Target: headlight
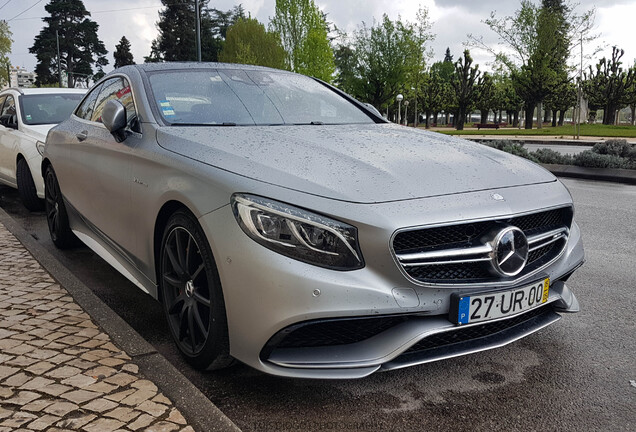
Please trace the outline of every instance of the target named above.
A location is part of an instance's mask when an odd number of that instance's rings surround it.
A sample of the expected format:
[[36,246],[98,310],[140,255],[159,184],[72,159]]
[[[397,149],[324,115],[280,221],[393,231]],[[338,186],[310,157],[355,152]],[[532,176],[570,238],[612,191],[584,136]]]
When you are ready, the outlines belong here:
[[364,267],[364,263],[358,244],[356,227],[298,208],[282,203],[251,195],[234,194],[231,201],[234,214],[239,224],[245,233],[258,243],[276,252],[294,259],[318,266],[338,270],[352,270]]
[[43,155],[45,144],[44,142],[38,140],[36,143],[36,147],[39,154],[42,155]]

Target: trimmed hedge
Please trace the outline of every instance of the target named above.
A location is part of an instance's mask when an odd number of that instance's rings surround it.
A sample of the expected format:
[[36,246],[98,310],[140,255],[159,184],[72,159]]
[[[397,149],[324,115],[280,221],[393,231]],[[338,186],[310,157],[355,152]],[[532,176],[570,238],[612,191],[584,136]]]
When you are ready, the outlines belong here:
[[550,164],[573,165],[584,167],[601,168],[611,168],[636,169],[636,149],[625,140],[620,140],[615,139],[595,144],[591,150],[587,150],[574,156],[564,155],[558,152],[548,149],[539,149],[533,152],[529,152],[523,145],[510,140],[500,140],[485,142],[483,144],[539,163]]

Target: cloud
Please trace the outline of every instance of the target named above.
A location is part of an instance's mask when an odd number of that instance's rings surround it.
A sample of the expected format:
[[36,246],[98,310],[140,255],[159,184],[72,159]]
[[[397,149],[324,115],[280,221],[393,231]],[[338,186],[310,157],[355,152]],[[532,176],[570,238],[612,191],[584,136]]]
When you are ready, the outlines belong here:
[[[428,7],[431,18],[434,22],[433,31],[437,36],[432,46],[435,52],[435,61],[443,58],[446,47],[450,47],[455,59],[461,56],[468,33],[483,36],[488,43],[496,43],[498,37],[480,22],[494,10],[501,17],[513,14],[520,5],[519,1],[469,0],[442,1],[438,0],[315,0],[317,4],[342,31],[353,32],[363,21],[370,25],[385,13],[393,20],[400,16],[406,20],[414,21],[419,5]],[[99,25],[99,36],[109,50],[110,69],[113,63],[112,53],[121,36],[125,35],[130,41],[135,61],[142,62],[144,56],[149,54],[151,41],[158,35],[155,25],[158,19],[160,0],[84,0],[85,7],[92,12],[92,17]],[[611,45],[618,45],[626,50],[625,59],[636,58],[636,39],[631,34],[632,22],[636,12],[635,0],[582,0],[577,8],[578,13],[597,5],[597,31],[603,34],[599,41],[605,49],[602,54],[611,53]],[[27,52],[43,25],[40,17],[47,15],[44,9],[46,2],[42,2],[15,21],[10,22],[14,41],[10,59],[12,64],[34,69],[36,62],[35,57]],[[211,0],[208,6],[227,11],[239,3],[254,17],[266,24],[273,15],[275,2],[271,0]],[[14,2],[0,11],[0,19],[9,19],[25,9],[24,2]],[[471,49],[475,61],[483,68],[492,60],[491,55]]]

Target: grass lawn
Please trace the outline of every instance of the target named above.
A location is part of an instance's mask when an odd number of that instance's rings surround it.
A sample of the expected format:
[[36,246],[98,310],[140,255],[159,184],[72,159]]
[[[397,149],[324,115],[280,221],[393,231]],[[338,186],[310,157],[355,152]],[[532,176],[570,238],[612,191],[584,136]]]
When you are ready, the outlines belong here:
[[[478,130],[472,127],[469,123],[464,131],[458,131],[452,128],[436,128],[435,130],[442,133],[452,135],[511,135],[534,136],[555,136],[572,137],[574,133],[574,126],[570,125],[557,127],[545,126],[541,129],[534,128],[530,130],[507,127],[498,129],[484,129]],[[636,126],[614,126],[598,124],[581,124],[581,136],[616,137],[632,138],[636,137]]]

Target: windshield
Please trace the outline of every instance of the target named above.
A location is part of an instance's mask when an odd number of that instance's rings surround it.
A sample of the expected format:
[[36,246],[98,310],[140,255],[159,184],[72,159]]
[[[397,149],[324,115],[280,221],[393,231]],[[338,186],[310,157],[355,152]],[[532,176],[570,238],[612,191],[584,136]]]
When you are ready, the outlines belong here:
[[234,125],[343,124],[373,123],[372,119],[355,105],[323,85],[308,77],[287,73],[267,71],[221,70],[204,70],[157,72],[150,74],[149,79],[154,99],[159,112],[166,122],[172,124]]
[[51,93],[49,94],[27,95],[21,96],[21,113],[22,121],[28,125],[53,124],[57,124],[67,119],[82,98],[84,94],[76,93],[59,94]]

